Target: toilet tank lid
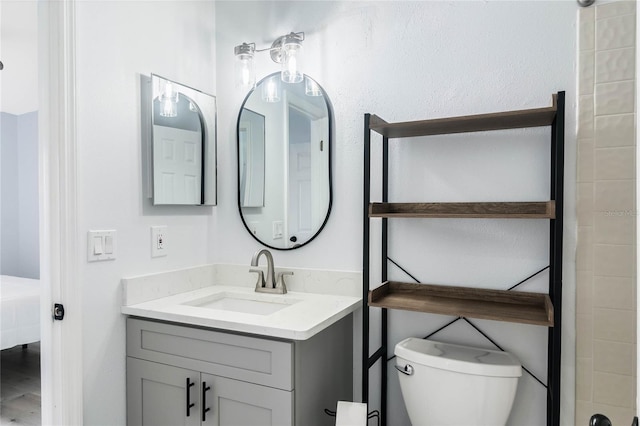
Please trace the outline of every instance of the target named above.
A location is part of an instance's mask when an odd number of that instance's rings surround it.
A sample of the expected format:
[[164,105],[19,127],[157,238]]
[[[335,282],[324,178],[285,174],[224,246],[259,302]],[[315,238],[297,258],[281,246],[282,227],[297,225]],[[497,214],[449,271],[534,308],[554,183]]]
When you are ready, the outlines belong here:
[[502,377],[520,377],[522,373],[521,364],[513,355],[507,352],[445,343],[418,338],[408,338],[395,345],[395,355],[408,361],[440,369],[475,375]]

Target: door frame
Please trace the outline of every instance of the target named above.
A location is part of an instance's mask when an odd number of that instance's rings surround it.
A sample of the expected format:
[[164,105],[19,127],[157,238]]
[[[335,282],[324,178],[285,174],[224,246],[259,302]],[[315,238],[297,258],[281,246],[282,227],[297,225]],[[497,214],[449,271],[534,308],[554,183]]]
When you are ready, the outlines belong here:
[[[42,289],[41,304],[41,341],[42,425],[81,425],[83,421],[82,322],[82,294],[79,277],[79,242],[77,226],[77,155],[76,132],[75,59],[75,0],[55,1],[39,0],[38,5],[39,123],[39,146],[40,256]],[[52,317],[52,303],[63,303],[66,312],[63,321],[54,321]]]
[[[635,238],[636,258],[636,271],[640,270],[640,239],[640,165],[640,153],[638,141],[639,139],[638,131],[636,130],[635,138],[636,156],[635,170],[636,178],[636,209],[635,213],[636,217],[636,234]],[[639,9],[636,9],[636,62],[635,85],[636,89],[635,98],[635,128],[638,129],[638,117],[640,102],[640,55],[638,51],[638,46],[640,46],[640,18]],[[636,290],[636,368],[640,368],[640,354],[638,350],[638,346],[640,342],[640,291],[638,291],[638,276],[637,272],[634,285]],[[636,374],[636,416],[640,418],[640,375]],[[638,8],[638,2],[635,6]]]

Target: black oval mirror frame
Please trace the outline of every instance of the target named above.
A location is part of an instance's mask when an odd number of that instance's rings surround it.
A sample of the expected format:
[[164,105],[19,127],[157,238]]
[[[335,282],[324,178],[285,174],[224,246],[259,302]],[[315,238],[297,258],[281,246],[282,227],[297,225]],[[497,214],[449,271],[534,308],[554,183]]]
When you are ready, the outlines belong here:
[[[238,115],[236,130],[237,166],[237,196],[239,213],[243,223],[249,234],[261,244],[271,249],[282,250],[290,250],[299,248],[308,244],[316,238],[324,228],[328,220],[332,206],[332,160],[333,122],[333,112],[330,101],[324,89],[312,79],[305,75],[305,79],[308,79],[315,83],[320,90],[327,110],[327,127],[328,143],[322,145],[326,145],[327,153],[327,170],[328,200],[326,214],[321,224],[311,237],[302,243],[298,243],[299,238],[294,235],[282,239],[288,246],[288,241],[294,244],[289,247],[278,247],[261,240],[251,229],[243,213],[242,199],[241,154],[241,121],[244,111],[252,111],[245,107],[252,95],[261,96],[260,91],[264,84],[270,79],[276,76],[279,80],[279,72],[267,76],[257,83],[255,88],[248,93],[243,102]],[[288,83],[281,82],[281,86],[285,87]]]

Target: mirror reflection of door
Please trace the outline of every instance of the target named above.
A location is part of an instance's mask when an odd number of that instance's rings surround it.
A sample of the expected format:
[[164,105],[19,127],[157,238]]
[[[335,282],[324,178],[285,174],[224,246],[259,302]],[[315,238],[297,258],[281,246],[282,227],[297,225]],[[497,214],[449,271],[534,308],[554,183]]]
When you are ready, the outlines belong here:
[[216,97],[151,73],[151,79],[141,75],[141,93],[143,101],[143,120],[150,118],[149,122],[144,122],[143,147],[145,155],[143,159],[143,170],[147,179],[145,183],[147,195],[154,205],[217,205],[216,134]]
[[174,117],[162,117],[159,113],[160,107],[154,108],[153,140],[153,152],[154,174],[153,180],[155,204],[202,204],[203,157],[202,128],[200,116],[196,108],[190,108],[191,102],[186,96],[181,95],[182,100],[178,102],[178,114]]
[[239,188],[240,192],[240,201],[242,207],[264,207],[265,145],[265,117],[245,108],[238,130],[240,163],[239,161],[240,184]]
[[288,193],[287,239],[290,243],[290,247],[295,247],[301,241],[308,241],[316,230],[320,227],[325,217],[324,210],[328,202],[328,192],[323,184],[326,174],[327,154],[326,139],[327,117],[316,117],[293,106],[289,106],[288,117],[289,128]]
[[288,154],[287,183],[288,189],[286,229],[286,239],[289,247],[296,247],[302,242],[308,241],[321,226],[326,217],[325,210],[329,202],[329,192],[326,183],[327,178],[328,150],[325,144],[328,139],[328,117],[324,111],[319,110],[309,103],[307,99],[287,92]]
[[288,191],[289,197],[288,202],[287,233],[287,239],[295,246],[298,240],[305,241],[312,236],[312,218],[311,157],[311,149],[310,118],[305,114],[294,107],[289,106],[288,111],[289,138],[288,163]]

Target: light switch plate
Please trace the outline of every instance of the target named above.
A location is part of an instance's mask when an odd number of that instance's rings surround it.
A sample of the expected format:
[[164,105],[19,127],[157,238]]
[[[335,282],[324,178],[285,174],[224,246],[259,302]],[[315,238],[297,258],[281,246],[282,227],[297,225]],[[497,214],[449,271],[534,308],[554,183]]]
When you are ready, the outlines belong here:
[[282,221],[273,221],[272,224],[272,228],[273,232],[272,233],[272,237],[274,240],[283,238],[284,226],[284,222]]
[[88,262],[94,262],[99,261],[112,260],[116,258],[116,230],[92,230],[88,231],[87,240],[87,258]]
[[160,257],[168,255],[167,234],[167,225],[161,226],[151,226],[151,257]]

